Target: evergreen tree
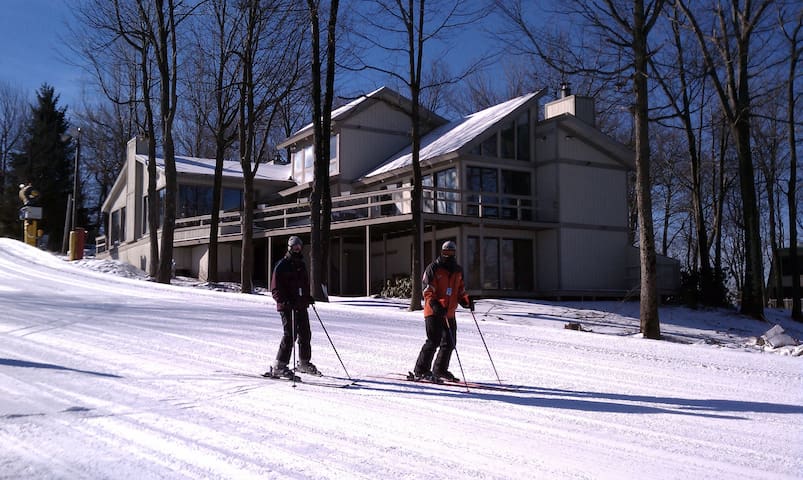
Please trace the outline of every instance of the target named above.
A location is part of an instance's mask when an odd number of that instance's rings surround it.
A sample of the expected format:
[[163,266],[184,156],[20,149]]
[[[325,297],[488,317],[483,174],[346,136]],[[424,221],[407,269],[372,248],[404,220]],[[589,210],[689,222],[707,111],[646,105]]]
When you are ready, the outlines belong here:
[[62,245],[67,209],[67,200],[73,189],[73,174],[74,164],[72,139],[66,135],[68,124],[65,114],[66,109],[58,106],[59,97],[52,86],[43,84],[37,92],[36,104],[32,106],[32,114],[26,130],[20,152],[12,156],[11,167],[17,184],[30,183],[39,191],[42,210],[42,218],[39,222],[39,226],[48,237],[47,249],[52,250],[60,250]]

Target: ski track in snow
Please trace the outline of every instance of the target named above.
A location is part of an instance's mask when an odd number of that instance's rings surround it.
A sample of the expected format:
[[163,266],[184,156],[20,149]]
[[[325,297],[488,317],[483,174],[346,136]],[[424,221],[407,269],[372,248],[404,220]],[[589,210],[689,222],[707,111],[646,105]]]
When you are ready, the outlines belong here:
[[[803,479],[803,359],[610,335],[582,334],[542,323],[528,324],[507,320],[502,312],[482,321],[482,331],[502,380],[520,387],[514,392],[448,387],[384,378],[385,374],[410,370],[425,336],[420,313],[391,308],[371,309],[370,300],[315,305],[357,386],[339,389],[241,376],[263,372],[276,351],[282,328],[272,300],[266,295],[242,295],[161,285],[88,271],[14,242],[0,239],[0,478],[45,479],[116,478],[515,479],[686,478]],[[468,380],[496,383],[495,373],[470,315],[459,313],[458,350]],[[312,310],[313,359],[324,372],[341,377],[345,374]],[[569,309],[557,306],[541,315],[568,316]],[[456,355],[450,369],[462,377]]]

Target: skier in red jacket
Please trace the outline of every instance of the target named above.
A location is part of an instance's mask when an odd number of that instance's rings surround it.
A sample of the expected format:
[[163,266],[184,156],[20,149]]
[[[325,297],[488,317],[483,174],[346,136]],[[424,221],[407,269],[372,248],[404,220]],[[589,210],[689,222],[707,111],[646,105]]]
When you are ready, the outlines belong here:
[[[473,311],[474,307],[473,301],[465,291],[462,268],[456,262],[456,244],[452,241],[445,241],[441,249],[441,255],[426,268],[422,279],[423,285],[425,326],[427,338],[420,351],[413,372],[415,379],[459,381],[448,369],[451,355],[456,345],[456,334],[455,311],[458,304]],[[433,364],[436,349],[438,353]]]

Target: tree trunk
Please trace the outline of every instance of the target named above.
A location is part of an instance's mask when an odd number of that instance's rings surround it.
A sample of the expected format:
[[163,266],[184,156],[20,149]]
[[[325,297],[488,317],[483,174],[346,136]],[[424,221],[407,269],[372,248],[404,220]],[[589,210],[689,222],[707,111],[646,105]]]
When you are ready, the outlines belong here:
[[787,35],[790,45],[790,54],[789,71],[787,79],[787,113],[788,141],[790,153],[790,172],[787,193],[787,201],[789,214],[790,234],[790,243],[789,247],[791,263],[790,273],[791,277],[792,310],[791,317],[796,320],[803,322],[803,315],[801,308],[800,264],[798,258],[797,223],[798,219],[797,214],[797,166],[796,111],[795,80],[798,74],[797,67],[801,53],[798,47],[798,36],[803,26],[798,15],[798,22],[794,31]]
[[635,100],[634,111],[635,141],[636,154],[637,198],[639,225],[640,262],[641,266],[640,315],[641,332],[646,339],[661,339],[658,305],[656,256],[652,212],[650,164],[647,69],[648,61],[645,14],[642,0],[635,0],[633,9],[634,19],[633,25],[634,85]]

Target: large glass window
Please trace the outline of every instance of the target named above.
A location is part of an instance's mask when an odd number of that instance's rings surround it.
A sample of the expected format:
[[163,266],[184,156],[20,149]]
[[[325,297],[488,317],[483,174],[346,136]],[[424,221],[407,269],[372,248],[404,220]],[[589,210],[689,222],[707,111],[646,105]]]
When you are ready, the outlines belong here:
[[[458,190],[457,173],[456,168],[450,168],[436,173],[435,177],[437,190],[437,213],[457,214],[458,210],[459,194],[453,190]],[[445,188],[447,191],[440,190]]]
[[149,226],[148,222],[149,216],[149,197],[144,195],[143,200],[143,216],[142,214],[143,220],[141,230],[142,235],[149,233]]
[[[305,147],[297,150],[292,155],[292,175],[294,180],[299,184],[314,181],[314,162],[315,156],[314,149],[314,145],[309,145]],[[330,175],[334,175],[338,173],[338,146],[337,135],[330,136],[330,150],[329,171]]]
[[481,143],[480,150],[480,155],[490,157],[498,157],[498,150],[497,146],[498,142],[496,133],[493,133],[492,135]]
[[530,161],[530,133],[529,129],[530,121],[530,113],[528,109],[516,119],[516,158],[519,160],[526,161]]
[[[501,172],[501,190],[503,194],[521,196],[531,196],[531,189],[530,172],[503,170]],[[502,202],[501,217],[508,219],[532,220],[532,202],[530,198],[521,198],[502,196]]]
[[532,240],[526,239],[511,239],[513,247],[512,253],[513,277],[514,282],[511,288],[521,291],[530,291],[534,290],[533,270],[533,249]]
[[468,236],[465,254],[464,274],[466,279],[466,289],[479,288],[495,290],[533,291],[533,260],[532,241],[527,239],[511,239],[488,237]]
[[179,191],[177,203],[177,218],[185,218],[211,214],[212,209],[212,188],[207,186],[183,185],[179,185]]
[[480,240],[478,236],[469,236],[467,239],[467,244],[465,250],[465,257],[464,272],[466,287],[468,289],[478,289],[481,285],[480,275],[481,269]]
[[482,242],[483,274],[483,288],[488,289],[499,289],[500,281],[499,282],[500,270],[499,245],[499,238],[484,238]]
[[467,211],[467,215],[487,217],[499,217],[498,201],[498,197],[494,194],[498,193],[498,170],[494,168],[478,167],[467,167],[467,181],[469,193],[467,197],[468,206]]
[[516,159],[516,142],[515,138],[516,132],[516,126],[514,122],[506,123],[501,132],[501,158]]
[[116,210],[111,213],[110,220],[110,241],[111,245],[119,244],[120,240],[120,211]]
[[422,177],[422,207],[424,212],[429,213],[434,213],[434,207],[433,192],[432,187],[434,187],[433,176],[431,175],[427,175]]
[[122,207],[120,210],[120,241],[125,243],[126,239],[126,207]]
[[330,138],[330,160],[332,161],[336,160],[338,152],[338,147],[337,136],[333,134]]
[[241,189],[224,188],[222,194],[222,209],[225,211],[237,211],[242,209],[243,202],[242,193]]

